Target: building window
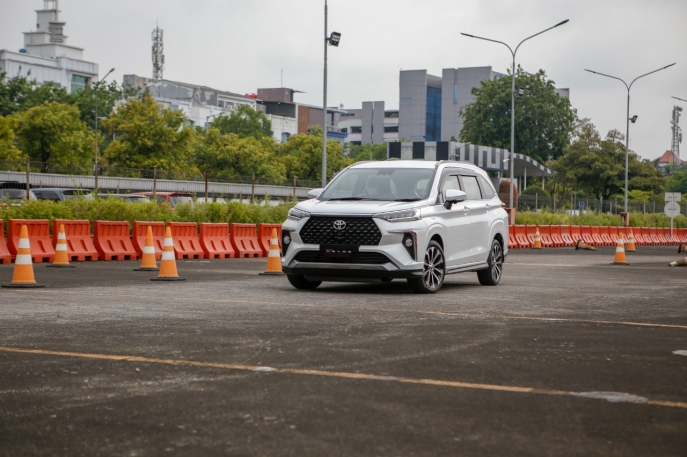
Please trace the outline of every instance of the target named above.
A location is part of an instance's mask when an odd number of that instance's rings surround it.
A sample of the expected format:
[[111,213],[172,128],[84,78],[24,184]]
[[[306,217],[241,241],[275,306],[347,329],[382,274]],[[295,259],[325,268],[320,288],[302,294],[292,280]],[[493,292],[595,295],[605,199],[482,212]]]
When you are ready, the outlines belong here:
[[218,107],[223,108],[225,107],[225,101],[221,100],[218,100]]
[[85,89],[88,83],[88,78],[80,75],[72,74],[71,79],[71,93],[75,93],[84,89]]
[[393,125],[395,126],[385,126],[384,129],[385,133],[398,133],[399,129],[398,125]]
[[362,127],[360,126],[351,126],[351,133],[354,134],[358,134],[362,133]]
[[341,132],[344,133],[348,133],[348,128],[341,128]]
[[441,101],[442,93],[441,89],[429,87],[427,87],[426,123],[426,128],[425,141],[440,141],[441,133]]
[[290,134],[291,133],[286,132],[282,132],[281,137],[281,142],[284,143],[289,140]]

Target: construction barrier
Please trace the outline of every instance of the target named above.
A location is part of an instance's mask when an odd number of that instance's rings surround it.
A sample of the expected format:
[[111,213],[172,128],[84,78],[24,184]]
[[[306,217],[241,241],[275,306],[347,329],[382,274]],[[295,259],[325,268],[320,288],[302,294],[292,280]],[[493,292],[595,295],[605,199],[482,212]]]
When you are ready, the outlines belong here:
[[12,255],[17,256],[18,246],[22,225],[26,225],[30,242],[31,255],[33,263],[52,262],[54,259],[55,252],[50,235],[50,226],[48,220],[30,220],[10,219],[9,224],[7,248]]
[[517,242],[519,248],[530,248],[531,244],[527,236],[526,226],[520,225],[515,225],[514,228],[515,239]]
[[527,239],[529,242],[529,247],[530,247],[534,246],[537,227],[536,225],[526,225],[525,227]]
[[170,222],[169,224],[174,244],[175,255],[177,260],[186,259],[201,259],[205,258],[205,253],[200,243],[197,224],[193,222],[188,223],[184,222]]
[[574,226],[569,226],[570,228],[570,235],[576,246],[578,241],[582,239],[581,228],[582,227],[573,225]]
[[553,225],[551,226],[550,227],[550,234],[553,245],[553,247],[564,247],[565,243],[562,238],[561,227],[562,226],[557,225]]
[[662,243],[658,236],[658,233],[657,228],[649,228],[650,238],[652,242],[653,245],[661,245]]
[[53,222],[53,234],[52,238],[53,248],[57,245],[60,224],[64,226],[68,250],[68,260],[81,262],[86,261],[97,261],[99,257],[97,249],[96,249],[91,236],[91,228],[89,220],[65,220],[55,219]]
[[165,223],[157,221],[134,221],[133,224],[132,243],[139,257],[142,257],[145,244],[146,235],[148,226],[152,227],[153,239],[153,244],[155,251],[155,259],[160,260],[162,253],[165,229]]
[[592,231],[593,227],[591,226],[580,226],[580,238],[587,244],[593,246],[597,244],[599,243],[593,238]]
[[551,237],[550,226],[544,225],[540,225],[542,226],[539,226],[541,242],[542,243],[542,247],[554,247],[554,244]]
[[253,224],[242,224],[234,223],[230,225],[230,239],[233,247],[236,252],[238,258],[262,257],[262,250],[259,243],[256,230],[256,226]]
[[138,255],[131,241],[129,222],[101,221],[95,221],[94,242],[96,248],[102,260],[108,261],[113,260],[137,260]]
[[662,228],[657,228],[656,230],[657,236],[659,240],[662,245],[666,245],[670,244],[668,240],[669,236],[669,233],[667,239],[665,235],[665,230]]
[[575,246],[576,239],[574,242],[571,231],[572,226],[559,226],[560,228],[561,237],[564,243],[564,246],[568,247],[572,247]]
[[671,229],[669,228],[664,228],[664,235],[665,237],[671,245],[675,244],[679,244],[679,239],[678,241],[676,230],[678,229],[673,228],[672,235],[671,234]]
[[282,249],[281,240],[281,224],[258,224],[258,241],[260,246],[262,250],[262,254],[265,258],[269,255],[271,234],[273,229],[277,229],[277,238],[279,243],[280,253]]
[[517,249],[519,248],[519,244],[515,238],[515,226],[513,225],[509,225],[508,228],[508,239],[507,248],[510,249]]
[[648,245],[652,244],[650,239],[648,235],[648,229],[637,227],[633,227],[633,232],[635,239],[635,244],[641,246]]
[[598,226],[592,226],[590,227],[591,231],[591,236],[595,246],[604,246],[608,243],[605,242],[601,236],[601,228]]
[[202,223],[200,227],[200,244],[207,258],[214,259],[235,258],[235,253],[229,235],[229,223]]
[[678,229],[679,239],[680,242],[687,243],[687,229],[683,228],[679,228],[681,229]]
[[4,221],[0,218],[0,264],[9,264],[14,259],[14,255],[9,252],[5,239],[4,234]]
[[610,234],[610,227],[606,226],[600,226],[599,229],[599,235],[603,242],[605,246],[609,246],[616,245],[618,239],[616,235],[615,242],[614,242]]

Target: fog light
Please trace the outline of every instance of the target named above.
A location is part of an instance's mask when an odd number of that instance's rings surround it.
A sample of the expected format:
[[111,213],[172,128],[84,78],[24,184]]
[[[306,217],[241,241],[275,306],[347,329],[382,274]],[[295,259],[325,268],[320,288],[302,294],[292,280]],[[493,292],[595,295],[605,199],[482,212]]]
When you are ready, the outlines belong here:
[[291,240],[289,236],[287,234],[285,237],[284,235],[282,242],[286,245],[290,244]]
[[413,260],[417,260],[416,247],[417,242],[416,237],[414,233],[405,233],[403,237],[402,244],[406,250]]
[[410,238],[406,238],[404,241],[404,246],[407,248],[411,248],[413,245],[413,240]]

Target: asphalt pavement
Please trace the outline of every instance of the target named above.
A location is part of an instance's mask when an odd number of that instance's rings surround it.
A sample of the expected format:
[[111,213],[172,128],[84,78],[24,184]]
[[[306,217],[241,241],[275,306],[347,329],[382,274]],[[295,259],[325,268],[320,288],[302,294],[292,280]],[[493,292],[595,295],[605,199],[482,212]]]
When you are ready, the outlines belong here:
[[[480,286],[474,273],[449,276],[442,290],[434,295],[414,295],[402,280],[371,284],[325,283],[315,291],[295,291],[283,276],[260,276],[266,259],[179,261],[177,267],[185,282],[163,283],[148,280],[157,273],[132,271],[139,262],[85,262],[70,270],[34,265],[36,279],[47,288],[30,290],[0,289],[0,456],[637,456],[687,456],[687,268],[667,266],[681,256],[672,247],[640,247],[628,256],[629,265],[611,265],[615,247],[592,252],[570,249],[512,250],[500,286]],[[13,266],[0,264],[0,284],[9,284]]]

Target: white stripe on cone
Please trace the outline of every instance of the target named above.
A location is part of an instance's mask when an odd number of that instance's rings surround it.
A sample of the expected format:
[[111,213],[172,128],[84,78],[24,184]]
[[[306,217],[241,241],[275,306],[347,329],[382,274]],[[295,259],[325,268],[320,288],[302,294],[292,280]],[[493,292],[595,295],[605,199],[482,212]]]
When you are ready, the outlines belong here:
[[144,246],[143,251],[144,254],[155,254],[155,248],[152,246]]
[[59,234],[58,232],[58,240],[66,240],[66,236],[64,232],[60,232]]
[[268,257],[281,257],[279,251],[277,250],[270,250],[268,254]]
[[174,260],[175,260],[175,256],[173,251],[163,251],[162,254],[161,260],[165,261]]
[[30,242],[28,238],[20,238],[18,245],[18,248],[21,249],[29,249],[30,247]]
[[64,244],[58,243],[55,248],[56,251],[67,251],[67,247],[66,244]]
[[30,254],[18,254],[16,257],[15,261],[15,265],[28,265],[32,264],[32,258]]
[[163,246],[169,247],[173,247],[173,242],[172,238],[166,238],[165,237]]

